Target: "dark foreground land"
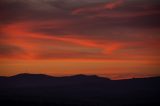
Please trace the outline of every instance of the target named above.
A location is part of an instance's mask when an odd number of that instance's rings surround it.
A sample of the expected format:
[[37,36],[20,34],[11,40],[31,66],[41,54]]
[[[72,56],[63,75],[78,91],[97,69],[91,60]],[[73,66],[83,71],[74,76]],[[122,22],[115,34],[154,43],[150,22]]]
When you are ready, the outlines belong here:
[[21,74],[15,76],[9,77],[0,77],[0,102],[1,106],[29,106],[160,106],[160,77],[144,78],[133,79],[123,80],[112,80],[96,76],[92,76],[80,75],[65,77],[53,77],[45,75]]

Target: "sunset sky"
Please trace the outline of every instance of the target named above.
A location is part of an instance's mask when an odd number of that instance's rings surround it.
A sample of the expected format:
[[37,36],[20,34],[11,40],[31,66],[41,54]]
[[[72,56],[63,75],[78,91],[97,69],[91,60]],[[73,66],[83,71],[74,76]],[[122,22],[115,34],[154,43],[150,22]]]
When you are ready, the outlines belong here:
[[126,78],[152,76],[160,76],[160,0],[0,0],[0,76],[8,76],[23,73],[39,73],[58,76],[80,74],[94,74],[113,78]]

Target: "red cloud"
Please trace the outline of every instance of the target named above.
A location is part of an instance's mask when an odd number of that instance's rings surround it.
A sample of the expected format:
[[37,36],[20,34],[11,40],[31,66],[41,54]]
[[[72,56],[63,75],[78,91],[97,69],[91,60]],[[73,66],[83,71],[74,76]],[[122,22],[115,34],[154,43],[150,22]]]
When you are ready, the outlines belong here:
[[106,10],[110,9],[108,10],[114,9],[122,5],[123,5],[124,1],[125,0],[116,0],[113,2],[109,2],[104,4],[92,5],[94,6],[80,8],[73,10],[72,14],[76,15],[77,14],[93,13],[102,11]]
[[[22,23],[17,23],[11,24],[3,28],[2,32],[8,36],[9,37],[4,40],[0,40],[5,44],[10,44],[15,45],[23,49],[24,49],[27,54],[25,54],[27,58],[33,59],[36,55],[35,50],[37,50],[37,46],[41,47],[43,44],[43,42],[35,43],[31,42],[27,42],[33,39],[53,40],[53,44],[49,44],[52,46],[56,46],[54,45],[54,41],[65,42],[69,43],[76,46],[76,45],[79,46],[91,48],[95,48],[102,49],[102,52],[98,55],[105,54],[111,54],[116,51],[122,48],[123,48],[124,44],[122,45],[123,44],[119,42],[115,42],[109,41],[101,43],[102,42],[98,40],[94,40],[82,38],[77,37],[75,37],[79,35],[73,35],[60,37],[55,35],[49,35],[36,32],[38,33],[36,33],[29,31],[35,27],[35,23],[31,24],[31,23],[24,22]],[[39,48],[43,51],[44,48]]]
[[106,6],[103,6],[107,9],[113,9],[118,7],[122,5],[123,5],[123,4],[125,0],[116,0],[115,2],[111,2],[104,5]]

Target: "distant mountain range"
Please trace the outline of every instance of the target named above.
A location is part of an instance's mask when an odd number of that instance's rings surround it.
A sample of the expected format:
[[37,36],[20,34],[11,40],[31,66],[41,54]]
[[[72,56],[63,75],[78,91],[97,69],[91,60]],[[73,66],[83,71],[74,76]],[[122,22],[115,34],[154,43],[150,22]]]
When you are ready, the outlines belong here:
[[33,106],[37,105],[46,106],[46,105],[53,106],[59,106],[63,105],[70,106],[123,106],[123,105],[127,106],[131,106],[136,105],[134,106],[150,105],[154,106],[155,105],[159,106],[160,104],[160,77],[140,78],[129,79],[123,80],[110,80],[109,78],[105,78],[94,75],[80,75],[60,77],[56,77],[40,74],[28,74],[24,73],[26,74],[21,74],[9,77],[0,77],[0,103],[3,103],[5,105],[14,105]]

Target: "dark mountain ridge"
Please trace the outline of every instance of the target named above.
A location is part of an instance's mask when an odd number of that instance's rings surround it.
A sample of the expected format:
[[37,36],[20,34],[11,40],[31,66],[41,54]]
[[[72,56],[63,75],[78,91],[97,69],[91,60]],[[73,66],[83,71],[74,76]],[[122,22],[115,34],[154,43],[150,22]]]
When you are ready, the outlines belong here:
[[[32,79],[93,79],[91,80],[95,79],[99,79],[110,80],[112,79],[109,78],[103,77],[102,77],[95,75],[89,75],[79,74],[71,76],[66,76],[58,77],[42,74],[36,74],[22,73],[23,74],[19,74],[12,76],[6,77],[8,76],[0,76],[0,79],[7,79],[5,80],[10,79],[10,80],[19,79],[29,79],[27,80]],[[160,78],[159,76],[155,77],[150,77],[138,78],[124,79],[116,80],[112,80],[113,81],[123,81],[138,80],[159,80]]]

